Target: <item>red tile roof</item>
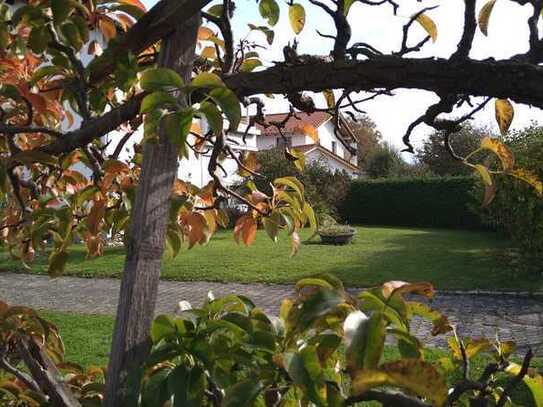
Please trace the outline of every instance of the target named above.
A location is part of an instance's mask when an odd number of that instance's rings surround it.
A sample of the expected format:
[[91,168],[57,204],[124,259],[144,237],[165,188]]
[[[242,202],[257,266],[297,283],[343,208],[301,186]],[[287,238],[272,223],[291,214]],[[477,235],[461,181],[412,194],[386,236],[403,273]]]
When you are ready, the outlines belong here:
[[[304,112],[297,112],[295,117],[290,117],[283,128],[285,133],[302,133],[303,125],[307,123],[317,128],[329,120],[331,117],[327,112],[314,112],[309,114]],[[275,122],[282,122],[288,115],[288,113],[282,113],[278,114],[269,114],[265,115],[266,123]],[[261,131],[262,135],[275,135],[280,134],[275,126],[266,127],[256,123],[256,127]]]

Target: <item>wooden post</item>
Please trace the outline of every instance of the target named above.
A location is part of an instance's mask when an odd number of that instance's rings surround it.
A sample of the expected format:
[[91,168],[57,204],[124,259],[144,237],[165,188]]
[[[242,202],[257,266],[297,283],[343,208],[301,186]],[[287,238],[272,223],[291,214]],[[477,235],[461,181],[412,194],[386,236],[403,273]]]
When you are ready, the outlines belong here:
[[[169,141],[162,128],[157,142],[144,143],[142,169],[135,202],[131,217],[126,258],[119,296],[119,300],[108,369],[104,407],[130,406],[131,402],[127,400],[129,380],[142,365],[149,352],[150,346],[150,329],[154,314],[161,263],[164,247],[172,187],[177,174],[178,164],[177,148]],[[199,12],[162,40],[158,65],[172,69],[180,74],[186,82],[190,82],[200,17]],[[181,95],[181,103],[187,103],[185,96]]]

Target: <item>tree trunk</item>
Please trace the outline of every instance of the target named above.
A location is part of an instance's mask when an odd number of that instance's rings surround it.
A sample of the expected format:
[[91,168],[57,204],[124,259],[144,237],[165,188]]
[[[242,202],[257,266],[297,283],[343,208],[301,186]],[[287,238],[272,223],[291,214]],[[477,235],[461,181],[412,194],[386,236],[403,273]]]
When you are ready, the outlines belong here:
[[[140,378],[134,375],[139,371],[150,349],[150,327],[153,319],[168,217],[172,187],[177,174],[178,156],[176,147],[170,143],[165,133],[161,129],[158,143],[144,143],[142,170],[134,207],[132,212],[125,264],[121,285],[115,326],[108,370],[105,407],[130,406],[129,393],[129,386],[134,379],[137,386]],[[200,18],[198,13],[162,41],[159,61],[159,65],[173,69],[181,75],[186,82],[190,81],[197,35]],[[186,97],[182,96],[182,103],[186,103]]]

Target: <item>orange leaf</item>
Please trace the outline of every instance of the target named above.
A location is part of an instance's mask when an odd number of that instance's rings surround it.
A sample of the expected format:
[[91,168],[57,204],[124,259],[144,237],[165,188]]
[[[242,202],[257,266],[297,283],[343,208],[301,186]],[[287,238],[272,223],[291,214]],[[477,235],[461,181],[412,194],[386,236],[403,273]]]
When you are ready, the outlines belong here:
[[119,3],[124,4],[132,5],[137,7],[143,11],[146,11],[146,8],[144,4],[138,0],[118,0]]
[[200,26],[198,32],[198,40],[203,41],[208,40],[216,35],[214,33],[210,28],[204,26]]
[[117,31],[115,25],[110,19],[106,17],[103,17],[99,19],[98,24],[99,28],[107,42],[116,37],[117,33]]
[[191,248],[197,243],[203,244],[207,242],[208,238],[207,227],[207,223],[205,217],[201,213],[197,212],[192,212],[187,216],[185,220],[188,230],[189,248]]
[[431,284],[426,282],[410,283],[405,282],[401,281],[389,281],[383,285],[383,297],[388,298],[394,294],[401,294],[410,293],[419,295],[424,296],[430,299],[434,296],[435,292],[434,288]]
[[246,246],[250,246],[254,242],[256,235],[257,228],[257,224],[254,218],[249,213],[240,217],[236,222],[234,230],[234,236],[235,240],[239,245],[240,238]]

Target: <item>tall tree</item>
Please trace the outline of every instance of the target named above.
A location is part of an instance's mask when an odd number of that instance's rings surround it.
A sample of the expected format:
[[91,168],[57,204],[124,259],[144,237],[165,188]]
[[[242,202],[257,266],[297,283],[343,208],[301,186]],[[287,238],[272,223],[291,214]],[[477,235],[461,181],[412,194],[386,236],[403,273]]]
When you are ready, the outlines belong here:
[[[528,51],[503,60],[474,60],[469,57],[478,25],[486,36],[493,0],[483,8],[477,22],[475,0],[466,0],[458,10],[465,17],[462,35],[455,52],[447,58],[408,58],[437,39],[437,26],[431,18],[432,7],[423,7],[406,21],[399,38],[400,49],[385,53],[352,37],[349,21],[364,19],[364,7],[389,7],[396,15],[401,6],[394,1],[357,0],[359,7],[351,7],[354,2],[309,0],[305,5],[324,11],[334,23],[335,34],[321,34],[334,42],[329,56],[299,55],[295,46],[284,47],[284,61],[265,66],[258,53],[262,45],[245,39],[235,43],[231,23],[236,7],[234,0],[225,0],[203,11],[204,22],[194,37],[194,18],[210,1],[162,0],[146,13],[139,0],[105,1],[35,0],[14,6],[0,5],[0,192],[7,203],[2,207],[1,235],[12,254],[29,263],[35,251],[43,248],[46,237],[54,238],[49,260],[50,275],[63,273],[74,234],[82,236],[91,257],[103,252],[103,231],[126,232],[128,249],[108,378],[107,406],[125,405],[128,371],[134,371],[144,357],[164,244],[176,254],[185,236],[191,246],[205,243],[223,218],[217,203],[231,196],[248,205],[249,211],[236,225],[236,239],[250,245],[254,238],[258,223],[268,224],[272,238],[278,233],[272,225],[288,224],[294,253],[299,245],[298,229],[314,218],[303,197],[303,187],[293,179],[277,179],[272,198],[255,191],[245,197],[223,185],[221,159],[231,157],[251,176],[258,177],[250,157],[241,156],[226,141],[225,133],[237,129],[241,119],[240,102],[257,107],[257,114],[250,119],[249,126],[263,122],[263,94],[284,94],[294,109],[310,112],[322,108],[337,117],[341,108],[354,108],[399,88],[428,90],[440,97],[407,129],[404,139],[407,151],[414,152],[409,137],[417,125],[424,123],[444,132],[444,144],[452,155],[478,171],[491,192],[493,183],[489,170],[457,154],[450,148],[450,136],[492,99],[501,130],[506,133],[513,116],[512,101],[543,108],[543,45],[538,26],[542,5],[540,0],[513,0],[520,5],[530,4],[533,12],[528,20]],[[176,160],[173,145],[178,158],[185,158],[189,149],[209,152],[212,182],[201,190],[174,179]],[[115,151],[132,137],[143,118],[145,135],[131,163],[120,162],[101,140],[113,130],[122,129]],[[496,153],[501,159],[500,171],[527,181],[540,190],[542,185],[528,172],[516,170],[511,157],[497,140],[484,139],[480,148]],[[271,46],[281,9],[275,0],[259,0],[259,11],[268,24],[250,25],[248,29],[262,31]],[[304,29],[306,15],[304,5],[294,1],[288,4],[290,25],[296,35]],[[462,103],[472,103],[473,110],[459,119],[446,116]],[[304,91],[324,92],[328,106],[317,107]],[[81,161],[93,173],[91,180],[72,165]],[[301,152],[288,148],[287,155],[301,167]],[[414,39],[413,25],[420,24],[428,35]],[[210,123],[210,131],[203,133],[196,124],[201,117]],[[92,39],[89,30],[100,31],[105,45]],[[195,47],[201,51],[191,67],[190,55]],[[82,64],[82,52],[94,58],[89,65]],[[74,123],[72,130],[64,131],[61,122]],[[82,118],[75,126],[74,113]],[[284,123],[269,124],[281,129]],[[310,125],[304,131],[315,134]],[[267,219],[282,219],[271,224]]]
[[353,132],[357,140],[357,149],[358,163],[359,167],[364,169],[367,163],[368,157],[379,145],[382,140],[382,134],[378,129],[376,124],[367,114],[359,114],[348,121],[349,125]]
[[[422,147],[417,151],[416,155],[419,161],[427,166],[430,171],[437,175],[464,175],[472,173],[472,169],[462,164],[462,162],[454,158],[447,149],[443,142],[444,134],[441,132],[433,132],[429,136],[423,143]],[[482,139],[491,133],[487,129],[470,125],[467,124],[450,136],[450,144],[452,149],[460,156],[465,156],[479,147]]]

